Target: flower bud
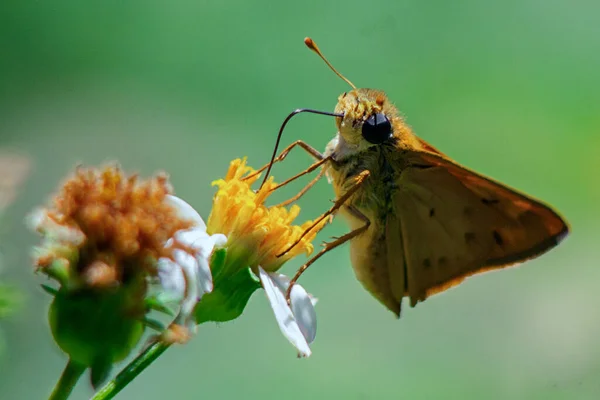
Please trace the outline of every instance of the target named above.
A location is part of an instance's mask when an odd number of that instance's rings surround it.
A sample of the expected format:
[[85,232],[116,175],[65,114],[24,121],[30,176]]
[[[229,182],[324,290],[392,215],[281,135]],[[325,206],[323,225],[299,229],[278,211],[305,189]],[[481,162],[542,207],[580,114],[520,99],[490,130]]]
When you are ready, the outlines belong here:
[[129,355],[139,341],[144,330],[144,325],[137,316],[135,299],[127,288],[120,288],[110,291],[94,291],[86,290],[72,291],[64,289],[58,291],[50,307],[49,314],[49,320],[52,334],[57,344],[74,361],[80,364],[91,367],[100,363],[112,363],[120,361]]

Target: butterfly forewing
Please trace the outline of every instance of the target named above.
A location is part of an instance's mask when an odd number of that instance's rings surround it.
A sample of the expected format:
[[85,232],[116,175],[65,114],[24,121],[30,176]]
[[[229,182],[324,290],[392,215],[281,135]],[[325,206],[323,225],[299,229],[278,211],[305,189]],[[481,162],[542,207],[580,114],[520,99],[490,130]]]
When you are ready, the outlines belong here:
[[507,231],[503,237],[511,243],[506,247],[514,252],[501,251],[502,247],[497,248],[498,252],[494,254],[495,258],[490,259],[489,263],[494,265],[518,262],[541,254],[555,246],[567,235],[569,228],[564,219],[553,210],[541,202],[467,169],[453,162],[434,155],[422,155],[423,159],[446,169],[466,187],[479,197],[481,202],[489,207],[500,211],[510,218],[519,222],[522,229]]
[[393,198],[393,211],[396,216],[392,221],[397,227],[388,226],[386,230],[396,229],[401,232],[405,260],[397,261],[393,268],[405,269],[405,284],[413,306],[431,295],[449,288],[461,282],[467,276],[516,263],[540,254],[555,246],[568,230],[563,220],[553,211],[539,202],[452,163],[439,156],[415,152],[410,158],[419,159],[418,167],[409,167],[398,175],[396,191]]

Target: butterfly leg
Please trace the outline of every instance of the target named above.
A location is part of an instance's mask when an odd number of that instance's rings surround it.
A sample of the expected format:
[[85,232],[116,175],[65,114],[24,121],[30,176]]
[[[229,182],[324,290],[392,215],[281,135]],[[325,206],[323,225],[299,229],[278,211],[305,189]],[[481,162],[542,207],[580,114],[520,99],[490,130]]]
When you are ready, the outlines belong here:
[[[271,191],[274,191],[284,186],[305,175],[313,171],[327,162],[331,160],[331,155],[316,162],[303,171],[288,179],[272,188]],[[303,192],[315,184],[318,179],[315,179],[308,184],[308,188],[303,189]],[[324,173],[325,170],[323,170],[316,176],[320,179]]]
[[326,169],[322,169],[317,176],[302,189],[296,195],[289,199],[276,205],[276,206],[281,207],[287,206],[288,205],[298,200],[299,199],[313,186],[325,175],[326,171]]
[[268,163],[250,175],[243,179],[248,179],[255,176],[263,171],[273,164],[284,160],[293,148],[298,146],[304,150],[316,160],[321,160],[325,157],[320,152],[305,142],[301,140],[297,140],[288,146],[274,159],[272,163]]
[[292,288],[299,278],[308,268],[311,265],[322,256],[329,251],[334,249],[366,231],[369,227],[371,223],[367,217],[354,206],[346,206],[349,212],[364,222],[363,226],[353,230],[337,238],[331,242],[324,243],[324,248],[302,266],[299,269],[290,281],[289,286],[286,292],[286,299],[289,305],[290,301],[290,296]]
[[[306,143],[300,140],[294,142],[283,150],[274,160],[273,163],[283,161],[294,147],[298,146],[304,150],[315,159],[318,161],[307,168],[307,169],[283,182],[274,187],[271,191],[274,191],[313,171],[324,164],[332,158],[330,157],[325,157],[318,151]],[[286,206],[298,200],[313,186],[321,179],[326,172],[323,168],[316,177],[312,180],[301,190],[293,197],[281,203],[277,204],[277,206]],[[269,163],[257,170],[252,174],[243,179],[247,179],[255,176],[263,171],[271,165],[271,163]]]
[[366,179],[371,173],[367,170],[363,171],[355,177],[355,181],[353,186],[348,189],[335,203],[330,209],[315,220],[312,225],[305,230],[296,241],[285,250],[277,256],[279,257],[287,253],[301,241],[308,233],[322,222],[326,218],[333,214],[338,210],[345,204],[347,200],[351,198],[362,185]]

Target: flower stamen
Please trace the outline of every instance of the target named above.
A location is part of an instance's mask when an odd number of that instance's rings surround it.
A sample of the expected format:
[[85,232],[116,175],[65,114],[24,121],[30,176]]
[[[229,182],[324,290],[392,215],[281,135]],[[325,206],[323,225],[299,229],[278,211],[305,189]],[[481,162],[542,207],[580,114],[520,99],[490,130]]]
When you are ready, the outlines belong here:
[[[318,232],[329,221],[325,220],[316,222],[308,221],[299,226],[292,224],[300,212],[300,206],[294,205],[289,208],[278,206],[268,207],[264,204],[277,186],[271,176],[256,193],[250,187],[261,175],[246,165],[246,159],[237,159],[232,161],[224,179],[212,183],[219,188],[214,198],[212,211],[209,217],[207,233],[224,233],[228,238],[227,248],[235,253],[236,258],[242,257],[249,266],[255,270],[259,265],[267,271],[276,271],[288,260],[302,253],[309,255],[314,250],[312,242]],[[288,248],[287,253],[277,256]],[[314,225],[314,228],[307,232],[307,229]]]

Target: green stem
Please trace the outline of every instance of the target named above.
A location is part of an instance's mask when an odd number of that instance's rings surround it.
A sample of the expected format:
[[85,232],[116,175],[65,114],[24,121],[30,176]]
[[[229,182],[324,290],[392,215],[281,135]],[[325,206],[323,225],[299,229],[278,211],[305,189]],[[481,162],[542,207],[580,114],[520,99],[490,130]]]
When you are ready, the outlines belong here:
[[86,370],[86,366],[75,362],[69,359],[66,366],[53,391],[48,400],[63,400],[68,398],[82,374]]
[[117,375],[114,379],[109,382],[93,396],[90,400],[106,400],[111,399],[115,396],[156,359],[165,351],[167,350],[170,345],[162,342],[156,342],[150,346],[143,352],[139,355],[120,372]]

